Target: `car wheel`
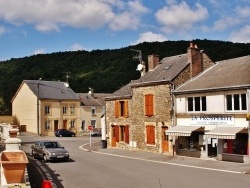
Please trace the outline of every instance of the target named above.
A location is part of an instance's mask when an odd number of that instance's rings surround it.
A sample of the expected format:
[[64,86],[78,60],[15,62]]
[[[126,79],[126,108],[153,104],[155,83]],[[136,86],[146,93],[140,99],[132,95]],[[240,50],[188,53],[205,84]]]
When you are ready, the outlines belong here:
[[62,137],[61,133],[59,136],[60,137]]
[[72,134],[72,137],[75,137],[75,134]]
[[48,160],[46,154],[44,154],[43,157],[44,162],[47,162]]

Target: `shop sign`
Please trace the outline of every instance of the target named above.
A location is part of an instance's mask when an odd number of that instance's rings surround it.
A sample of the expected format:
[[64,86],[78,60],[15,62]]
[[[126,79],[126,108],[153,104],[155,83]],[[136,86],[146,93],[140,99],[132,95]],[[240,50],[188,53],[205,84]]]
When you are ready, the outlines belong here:
[[192,126],[193,125],[234,125],[234,115],[205,115],[203,116],[191,116],[190,118]]

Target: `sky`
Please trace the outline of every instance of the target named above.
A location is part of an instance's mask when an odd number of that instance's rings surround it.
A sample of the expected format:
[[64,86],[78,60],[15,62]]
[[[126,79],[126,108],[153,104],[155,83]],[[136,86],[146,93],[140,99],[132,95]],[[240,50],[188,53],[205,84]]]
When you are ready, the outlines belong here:
[[250,0],[0,0],[0,61],[4,61],[13,58],[18,58],[40,54],[47,54],[57,52],[84,50],[90,51],[94,50],[113,49],[118,49],[143,42],[170,41],[202,39],[228,41],[243,43],[250,43]]

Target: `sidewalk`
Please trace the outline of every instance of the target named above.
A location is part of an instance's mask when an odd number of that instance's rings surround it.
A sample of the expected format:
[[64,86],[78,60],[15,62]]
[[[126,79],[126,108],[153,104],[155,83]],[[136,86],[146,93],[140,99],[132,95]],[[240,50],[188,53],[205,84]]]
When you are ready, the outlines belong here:
[[102,143],[100,142],[96,142],[98,143],[92,143],[91,146],[88,144],[82,145],[82,149],[89,152],[94,152],[100,154],[109,155],[119,157],[123,157],[130,158],[136,160],[141,160],[158,163],[163,163],[165,164],[186,167],[197,168],[209,170],[220,171],[232,173],[240,173],[250,175],[250,166],[249,164],[230,162],[222,161],[218,161],[214,159],[203,159],[190,157],[180,156],[168,156],[164,154],[161,154],[143,151],[137,150],[130,150],[118,148],[109,148],[103,149],[102,147]]

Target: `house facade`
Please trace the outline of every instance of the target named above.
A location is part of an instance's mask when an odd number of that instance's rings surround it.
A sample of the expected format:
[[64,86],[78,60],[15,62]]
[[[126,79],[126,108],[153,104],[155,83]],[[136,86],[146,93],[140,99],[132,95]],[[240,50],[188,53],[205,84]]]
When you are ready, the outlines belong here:
[[250,56],[245,56],[219,62],[191,80],[185,83],[173,91],[175,102],[174,126],[167,130],[166,134],[174,140],[176,154],[179,155],[202,158],[214,158],[218,160],[240,162],[245,163],[249,163],[249,122],[246,118],[250,111]]
[[190,79],[209,67],[213,65],[213,63],[206,54],[195,46],[191,42],[186,54],[163,58],[160,62],[159,60],[159,56],[155,55],[148,56],[148,71],[145,72],[144,66],[139,67],[142,75],[138,80],[131,81],[130,83],[113,93],[111,97],[106,98],[106,123],[108,131],[108,146],[113,147],[119,147],[131,149],[137,149],[155,152],[172,154],[173,149],[171,139],[164,133],[173,125],[173,104],[172,91],[176,87]]
[[105,112],[104,107],[105,107],[105,103],[104,98],[109,96],[111,94],[105,93],[94,93],[93,89],[90,88],[89,92],[87,93],[78,93],[77,95],[79,96],[81,104],[80,107],[80,116],[81,130],[85,132],[88,132],[88,127],[90,124],[93,128],[97,129],[101,129],[101,118]]
[[27,132],[35,133],[39,135],[47,136],[53,136],[55,130],[64,128],[65,129],[80,129],[80,102],[79,98],[69,86],[68,83],[57,81],[30,80],[29,80],[24,80],[21,84],[18,90],[12,100],[12,114],[15,118],[19,125],[25,125]]

